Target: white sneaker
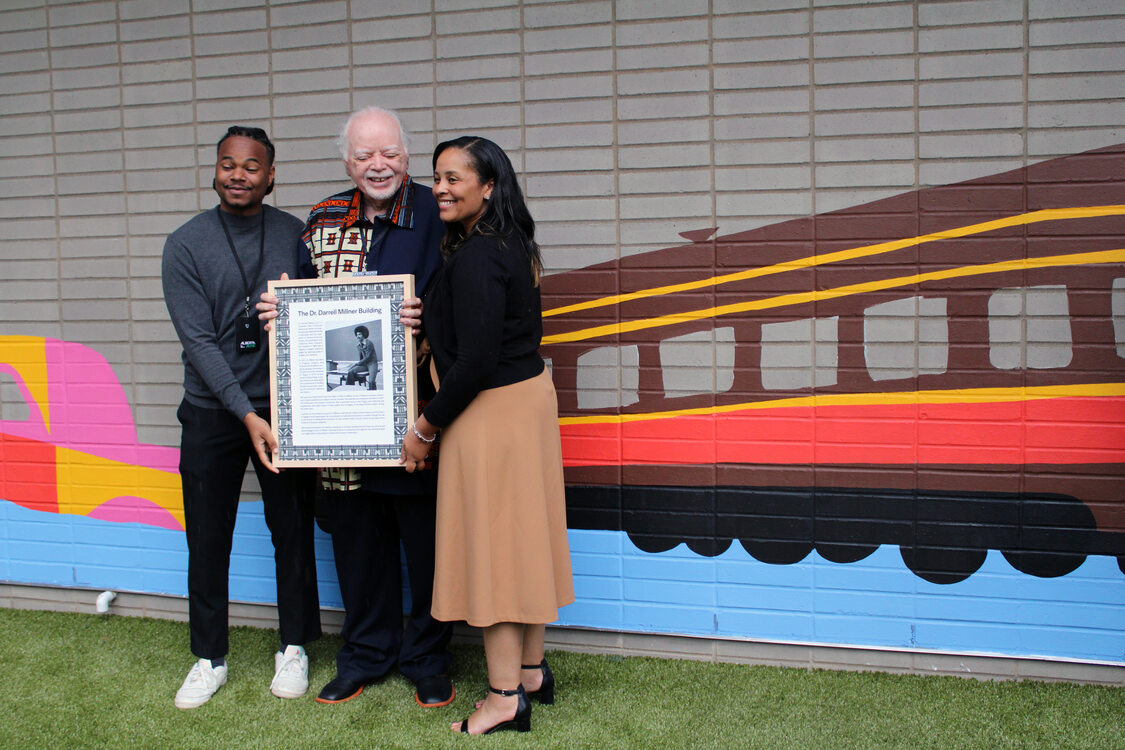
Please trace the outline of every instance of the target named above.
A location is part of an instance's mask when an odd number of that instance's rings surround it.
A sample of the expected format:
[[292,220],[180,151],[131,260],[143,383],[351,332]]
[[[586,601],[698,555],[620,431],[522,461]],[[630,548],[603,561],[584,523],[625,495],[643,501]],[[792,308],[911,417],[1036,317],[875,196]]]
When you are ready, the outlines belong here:
[[212,667],[210,659],[199,659],[193,666],[175,696],[174,703],[177,708],[184,709],[194,708],[205,704],[227,680],[227,665]]
[[308,658],[302,646],[288,645],[284,653],[279,652],[275,653],[275,676],[270,686],[271,693],[280,698],[299,698],[308,691]]

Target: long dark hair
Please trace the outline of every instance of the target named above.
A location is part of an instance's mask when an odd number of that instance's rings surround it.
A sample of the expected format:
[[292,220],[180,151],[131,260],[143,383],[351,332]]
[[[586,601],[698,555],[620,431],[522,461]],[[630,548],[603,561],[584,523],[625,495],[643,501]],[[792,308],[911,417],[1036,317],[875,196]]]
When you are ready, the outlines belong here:
[[[463,136],[439,144],[434,150],[433,163],[435,169],[439,155],[448,148],[457,148],[465,153],[471,167],[482,184],[493,183],[491,195],[480,218],[476,221],[470,232],[500,237],[501,241],[514,234],[520,238],[528,256],[534,284],[538,285],[543,268],[540,250],[534,239],[535,224],[527,207],[510,160],[504,151],[494,142],[480,136]],[[468,236],[460,222],[446,223],[446,232],[441,245],[442,251],[448,258]]]

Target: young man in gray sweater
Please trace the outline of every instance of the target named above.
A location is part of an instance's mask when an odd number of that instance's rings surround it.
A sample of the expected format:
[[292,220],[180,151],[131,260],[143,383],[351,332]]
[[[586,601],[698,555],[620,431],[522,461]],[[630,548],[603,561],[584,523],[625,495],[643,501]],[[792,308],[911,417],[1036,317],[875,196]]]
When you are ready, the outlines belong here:
[[177,414],[182,427],[180,463],[189,557],[188,570],[190,644],[197,659],[176,695],[175,706],[189,709],[205,704],[226,681],[228,642],[228,581],[231,546],[242,481],[248,460],[252,461],[261,488],[265,518],[274,545],[281,646],[275,657],[275,676],[270,690],[280,698],[297,698],[308,690],[308,660],[303,645],[321,636],[313,541],[313,499],[303,471],[278,472],[270,460],[276,442],[269,426],[269,361],[266,336],[261,332],[253,303],[266,288],[266,280],[302,276],[301,220],[262,203],[274,186],[274,148],[264,130],[233,125],[218,143],[214,185],[221,204],[198,215],[168,236],[164,249],[162,271],[164,298],[183,348],[185,394]]

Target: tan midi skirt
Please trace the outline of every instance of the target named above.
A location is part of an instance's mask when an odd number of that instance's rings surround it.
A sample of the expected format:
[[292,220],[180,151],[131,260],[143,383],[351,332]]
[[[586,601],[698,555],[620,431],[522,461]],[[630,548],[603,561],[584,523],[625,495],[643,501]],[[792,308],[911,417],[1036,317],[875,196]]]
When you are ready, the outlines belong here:
[[536,377],[507,386],[482,391],[442,434],[438,474],[435,574],[432,615],[442,621],[466,621],[472,626],[483,627],[503,622],[543,624],[557,620],[558,608],[574,601],[565,512],[565,500],[556,394],[547,370]]

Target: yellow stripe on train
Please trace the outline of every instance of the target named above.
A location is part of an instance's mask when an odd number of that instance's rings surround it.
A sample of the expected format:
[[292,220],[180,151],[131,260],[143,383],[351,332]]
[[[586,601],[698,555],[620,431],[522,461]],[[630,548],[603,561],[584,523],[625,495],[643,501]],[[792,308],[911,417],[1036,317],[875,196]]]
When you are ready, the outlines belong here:
[[1093,265],[1125,262],[1125,249],[1110,250],[1029,258],[955,268],[865,282],[828,289],[796,293],[761,299],[588,328],[546,336],[541,340],[544,345],[577,341],[746,312],[827,300],[932,281],[1002,272],[1077,265]]
[[1119,205],[1076,207],[1041,210],[981,223],[952,228],[929,234],[865,246],[826,254],[810,256],[782,264],[771,265],[679,284],[657,287],[549,309],[541,313],[545,317],[618,304],[639,299],[717,286],[727,283],[778,274],[793,270],[825,265],[831,263],[873,256],[934,241],[970,236],[1000,229],[1046,221],[1092,218],[1125,214],[1125,206]]
[[560,425],[619,424],[686,416],[708,416],[743,411],[784,408],[877,405],[903,405],[1016,402],[1062,398],[1096,397],[1101,398],[1125,396],[1125,382],[1003,388],[982,388],[870,393],[826,394],[698,408],[634,414],[607,414],[578,417],[559,417]]

